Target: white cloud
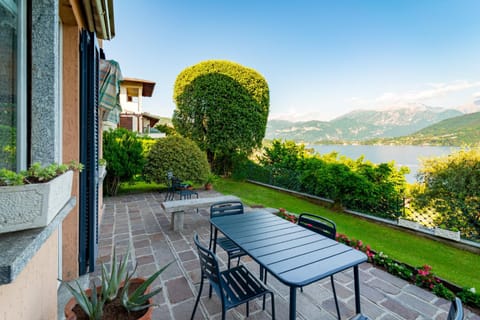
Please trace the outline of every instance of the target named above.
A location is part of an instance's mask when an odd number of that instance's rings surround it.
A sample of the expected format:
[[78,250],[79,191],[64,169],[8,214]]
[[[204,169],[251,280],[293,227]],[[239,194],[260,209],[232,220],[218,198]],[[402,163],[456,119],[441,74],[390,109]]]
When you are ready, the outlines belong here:
[[[480,87],[480,81],[472,82],[462,80],[460,81],[456,81],[449,83],[429,83],[425,85],[425,88],[403,92],[386,92],[375,98],[371,99],[364,99],[356,97],[351,98],[347,101],[351,103],[356,107],[367,107],[374,108],[390,106],[401,106],[414,104],[425,103],[429,100],[437,99],[455,93],[474,88]],[[475,98],[480,100],[480,92],[478,92]]]
[[281,113],[272,113],[268,116],[270,120],[286,120],[296,122],[301,121],[305,121],[316,120],[320,119],[323,121],[329,121],[339,115],[334,112],[318,112],[300,113],[290,110],[289,112]]

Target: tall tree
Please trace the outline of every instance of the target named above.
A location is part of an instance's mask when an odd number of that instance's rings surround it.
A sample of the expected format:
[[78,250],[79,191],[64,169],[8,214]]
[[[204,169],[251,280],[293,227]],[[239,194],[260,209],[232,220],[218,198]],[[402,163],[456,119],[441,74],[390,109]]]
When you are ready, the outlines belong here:
[[202,150],[206,150],[209,163],[217,173],[228,171],[236,154],[250,154],[255,147],[260,147],[265,133],[269,107],[269,90],[267,82],[257,71],[229,61],[217,60],[208,60],[184,69],[177,77],[174,89],[174,100],[177,107],[174,113],[172,121],[178,133],[196,142]]

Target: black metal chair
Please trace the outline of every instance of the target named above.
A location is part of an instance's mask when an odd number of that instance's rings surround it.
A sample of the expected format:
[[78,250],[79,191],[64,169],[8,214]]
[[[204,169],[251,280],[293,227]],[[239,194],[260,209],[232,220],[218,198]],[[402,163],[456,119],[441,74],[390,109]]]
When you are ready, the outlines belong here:
[[[234,243],[228,238],[224,237],[218,237],[218,230],[210,223],[210,234],[209,249],[216,253],[216,245],[218,245],[227,253],[228,257],[228,269],[230,269],[230,263],[231,259],[238,258],[237,265],[238,266],[240,261],[240,257],[247,254],[242,250]],[[240,214],[244,214],[244,209],[243,204],[239,201],[231,201],[227,202],[218,202],[212,205],[210,209],[210,218],[223,216],[230,215]]]
[[[197,247],[201,269],[201,281],[199,291],[191,317],[193,319],[202,293],[204,278],[207,278],[221,301],[222,309],[222,320],[224,320],[228,310],[245,303],[246,305],[246,315],[249,316],[249,301],[259,297],[265,297],[269,293],[271,297],[272,309],[272,319],[275,319],[274,293],[269,290],[252,274],[242,265],[220,272],[217,258],[211,250],[207,249],[201,245],[198,238],[198,234],[194,234],[194,241]],[[265,305],[263,305],[263,310],[265,309]]]
[[[299,225],[334,240],[336,239],[336,226],[334,222],[326,218],[319,216],[307,213],[301,213],[298,218],[298,225]],[[333,275],[330,275],[331,282],[334,298],[338,319],[342,319],[341,318],[338,302],[335,288]],[[303,291],[303,288],[300,289]]]
[[463,320],[464,318],[463,308],[461,300],[457,297],[455,297],[451,304],[448,315],[447,320]]
[[175,191],[173,184],[173,179],[174,177],[173,172],[169,171],[166,176],[167,176],[167,190],[164,201],[172,200],[174,199]]
[[174,176],[172,172],[168,172],[167,175],[167,179],[168,183],[166,196],[165,197],[165,201],[171,200],[175,200],[175,195],[178,194],[180,200],[189,199],[191,199],[193,195],[194,196],[199,197],[198,193],[192,190],[187,189],[188,185],[184,184],[180,179]]

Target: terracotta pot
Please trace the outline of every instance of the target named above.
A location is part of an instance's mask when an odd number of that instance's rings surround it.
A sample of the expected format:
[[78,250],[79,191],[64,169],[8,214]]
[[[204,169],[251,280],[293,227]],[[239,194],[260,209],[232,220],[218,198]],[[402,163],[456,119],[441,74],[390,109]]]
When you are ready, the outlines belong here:
[[[72,297],[67,303],[65,306],[64,311],[65,316],[66,320],[76,320],[77,316],[73,310],[77,303],[76,299]],[[153,306],[148,308],[146,313],[137,320],[152,320]],[[141,284],[146,281],[145,280],[144,278],[135,278],[130,280],[131,285],[132,284]],[[88,289],[84,292],[90,297],[91,295],[91,289]],[[98,287],[97,288],[97,294],[101,294],[101,286],[100,286]],[[154,303],[153,302],[151,297],[148,301],[149,305],[150,304]],[[145,292],[145,293],[149,293],[150,291],[150,286]],[[122,286],[123,288],[123,284],[122,282]]]
[[204,185],[205,189],[206,190],[212,190],[213,186],[211,183],[207,183]]

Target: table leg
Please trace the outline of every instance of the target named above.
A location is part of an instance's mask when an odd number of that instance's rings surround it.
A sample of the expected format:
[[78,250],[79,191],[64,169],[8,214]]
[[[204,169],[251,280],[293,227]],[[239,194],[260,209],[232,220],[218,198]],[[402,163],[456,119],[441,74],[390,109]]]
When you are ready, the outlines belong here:
[[216,247],[218,234],[218,230],[215,226],[214,229],[214,233],[213,248],[213,253],[216,253]]
[[360,295],[360,287],[359,276],[358,265],[355,265],[354,268],[354,280],[355,298],[355,302],[356,314],[361,314]]
[[296,291],[297,287],[293,286],[290,286],[290,298],[289,315],[289,319],[291,320],[295,320],[296,318]]

